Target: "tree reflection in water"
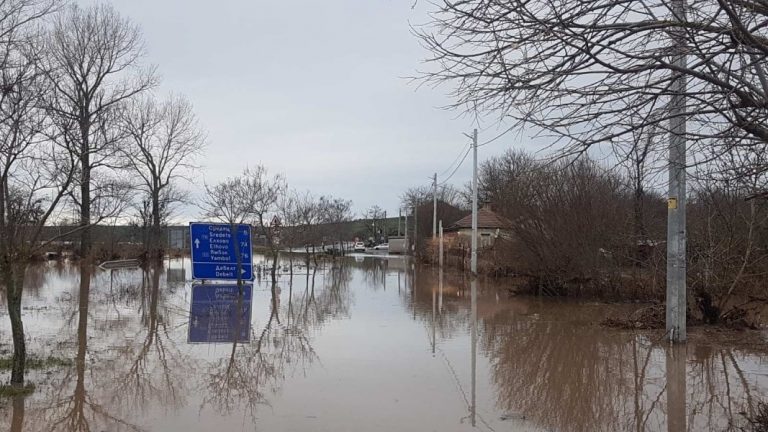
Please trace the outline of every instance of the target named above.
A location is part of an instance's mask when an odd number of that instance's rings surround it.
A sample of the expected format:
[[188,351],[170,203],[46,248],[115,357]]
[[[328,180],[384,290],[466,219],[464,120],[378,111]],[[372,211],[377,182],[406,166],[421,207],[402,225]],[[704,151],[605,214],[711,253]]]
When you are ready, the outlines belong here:
[[[123,430],[142,430],[137,426],[132,424],[128,421],[110,413],[108,405],[102,404],[86,385],[86,371],[88,367],[88,362],[86,357],[88,350],[88,324],[90,295],[91,273],[90,268],[85,265],[80,265],[79,295],[78,300],[77,350],[75,360],[75,366],[74,389],[69,389],[73,377],[69,373],[60,381],[59,386],[54,386],[47,399],[49,403],[42,411],[47,430],[72,432],[81,431],[102,430],[104,425],[120,425]],[[67,394],[72,391],[71,397]]]
[[[759,358],[767,353],[759,347],[735,348],[727,344],[693,339],[684,346],[668,347],[660,334],[603,329],[597,324],[612,306],[582,304],[500,296],[505,291],[496,287],[480,288],[478,302],[472,302],[468,282],[458,276],[447,276],[441,289],[440,279],[421,271],[412,295],[404,294],[423,323],[437,327],[428,330],[429,337],[437,334],[438,340],[459,337],[461,329],[457,322],[470,329],[470,343],[474,336],[473,315],[477,315],[478,358],[484,356],[490,367],[490,389],[482,382],[477,383],[478,391],[493,392],[496,403],[492,410],[513,418],[526,418],[537,430],[642,431],[727,430],[730,421],[743,421],[743,413],[755,413],[757,401],[765,398],[766,379],[745,372],[760,366]],[[434,317],[433,295],[435,291],[443,293],[443,310]],[[474,410],[470,401],[470,422]],[[466,350],[471,355],[471,344]]]
[[[309,268],[304,276],[283,279],[274,285],[261,285],[262,319],[250,329],[250,343],[227,343],[223,351],[186,344],[189,307],[188,290],[175,290],[164,282],[162,266],[152,266],[143,271],[124,271],[111,274],[82,267],[73,272],[65,267],[44,269],[46,277],[32,279],[40,288],[41,301],[52,297],[54,305],[34,316],[42,316],[50,326],[58,354],[75,357],[74,365],[44,374],[34,395],[3,407],[12,431],[128,431],[141,429],[134,423],[159,418],[175,423],[174,411],[184,420],[199,407],[201,419],[241,412],[255,418],[258,410],[269,404],[290,377],[308,373],[319,360],[314,345],[319,330],[332,320],[349,317],[353,303],[352,278],[365,289],[384,299],[397,295],[402,306],[390,303],[392,316],[407,321],[414,315],[429,337],[417,343],[431,344],[436,353],[424,363],[439,366],[448,355],[456,372],[442,375],[458,382],[464,407],[446,413],[464,421],[456,427],[471,427],[474,414],[476,428],[502,430],[516,425],[500,417],[521,416],[530,430],[647,431],[698,430],[726,431],[728,419],[741,420],[741,412],[754,413],[768,386],[761,361],[767,355],[758,344],[740,346],[707,340],[693,333],[689,344],[672,352],[656,333],[607,330],[596,325],[602,316],[624,307],[507,297],[503,286],[490,286],[481,279],[474,299],[467,279],[458,274],[446,274],[441,284],[440,273],[417,268],[418,277],[403,265],[339,260],[324,267]],[[475,350],[476,374],[470,389],[472,344]],[[396,288],[394,272],[401,271],[402,290]],[[61,287],[66,280],[76,281],[72,291]]]
[[271,286],[271,304],[269,316],[264,326],[259,329],[252,329],[251,343],[233,342],[229,356],[209,365],[206,374],[207,378],[200,392],[204,395],[200,407],[211,406],[223,414],[244,410],[254,417],[259,406],[269,404],[268,395],[278,392],[284,380],[299,371],[305,372],[318,357],[311,344],[311,331],[318,328],[325,322],[348,312],[351,297],[349,289],[351,274],[347,266],[341,265],[323,271],[323,287],[319,291],[315,289],[317,267],[311,276],[307,273],[307,284],[303,290],[294,291],[293,278],[289,280],[287,300],[281,301],[281,289],[275,282]]
[[25,402],[26,397],[22,396],[18,396],[13,398],[12,405],[12,410],[11,425],[10,432],[23,432],[25,409]]
[[187,354],[182,352],[172,333],[175,328],[170,328],[169,306],[165,304],[167,294],[161,287],[162,263],[154,263],[143,270],[139,296],[139,308],[141,327],[136,334],[127,337],[125,341],[132,342],[121,348],[121,354],[126,363],[121,363],[115,382],[112,403],[122,407],[126,413],[143,412],[148,405],[157,404],[172,409],[184,406],[188,392],[187,373],[197,368],[197,362]]

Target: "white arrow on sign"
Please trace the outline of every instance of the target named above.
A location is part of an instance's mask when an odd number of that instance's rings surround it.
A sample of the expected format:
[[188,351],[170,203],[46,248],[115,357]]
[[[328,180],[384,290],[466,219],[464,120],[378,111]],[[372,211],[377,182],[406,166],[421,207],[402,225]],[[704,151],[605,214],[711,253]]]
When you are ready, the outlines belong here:
[[194,244],[195,242],[196,249],[199,249],[200,240],[199,239],[195,239]]

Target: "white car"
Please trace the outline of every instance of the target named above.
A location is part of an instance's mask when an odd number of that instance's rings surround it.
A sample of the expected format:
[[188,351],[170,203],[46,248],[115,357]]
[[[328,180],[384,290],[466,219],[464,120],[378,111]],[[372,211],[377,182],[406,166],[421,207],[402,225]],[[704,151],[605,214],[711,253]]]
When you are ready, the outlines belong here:
[[388,243],[383,243],[378,245],[377,245],[372,249],[377,250],[388,251],[389,247]]
[[356,242],[353,247],[353,251],[356,252],[365,252],[366,248],[365,249],[365,244],[362,242]]

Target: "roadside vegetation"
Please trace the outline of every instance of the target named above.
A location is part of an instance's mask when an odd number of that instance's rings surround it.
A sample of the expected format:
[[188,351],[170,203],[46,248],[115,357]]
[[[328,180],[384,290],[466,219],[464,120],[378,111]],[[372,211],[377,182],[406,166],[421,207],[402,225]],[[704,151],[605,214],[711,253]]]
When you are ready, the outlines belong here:
[[[454,3],[440,0],[433,7],[429,22],[413,30],[428,51],[422,82],[447,87],[453,99],[452,108],[481,119],[498,118],[505,128],[548,139],[550,153],[534,155],[512,150],[483,162],[479,176],[480,201],[512,222],[508,232],[480,254],[480,269],[488,274],[520,276],[523,281],[520,291],[538,294],[660,301],[665,297],[666,275],[667,181],[673,143],[684,140],[687,153],[687,266],[689,313],[705,324],[750,325],[768,301],[768,150],[768,80],[768,45],[763,25],[767,12],[756,4],[706,1],[688,9],[684,1],[660,2],[641,0],[627,2],[558,0],[554,2],[486,0]],[[448,252],[461,267],[465,259],[466,246]],[[428,261],[435,248],[425,244],[417,248]],[[421,191],[418,204],[430,203],[432,191]],[[413,203],[413,194],[408,192],[403,202]],[[466,192],[461,206],[467,208]]]
[[[665,295],[666,247],[666,202],[654,183],[635,184],[630,170],[601,165],[584,157],[553,162],[537,160],[534,156],[521,152],[510,151],[483,162],[478,173],[481,202],[490,203],[494,211],[510,221],[510,228],[499,235],[493,245],[480,251],[479,266],[481,273],[497,276],[515,276],[520,282],[517,292],[558,296],[585,296],[619,300],[662,301]],[[688,284],[692,299],[691,313],[703,323],[747,326],[768,301],[765,291],[768,277],[768,201],[750,198],[768,176],[738,180],[710,177],[691,183],[688,207]],[[468,257],[468,239],[447,244],[447,263],[463,267]],[[436,243],[426,241],[432,235],[430,229],[420,236],[423,258],[436,263]],[[429,202],[429,195],[424,195],[423,202]],[[422,230],[431,226],[430,219]],[[458,205],[466,209],[466,201]]]

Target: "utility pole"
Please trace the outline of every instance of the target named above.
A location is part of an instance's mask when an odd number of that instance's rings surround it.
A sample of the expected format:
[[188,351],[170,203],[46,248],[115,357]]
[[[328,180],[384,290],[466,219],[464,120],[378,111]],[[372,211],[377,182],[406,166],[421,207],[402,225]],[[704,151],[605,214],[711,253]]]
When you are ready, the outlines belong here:
[[434,240],[437,236],[437,173],[435,173],[433,177],[433,231],[432,236]]
[[[667,236],[667,278],[666,301],[666,331],[671,342],[684,342],[687,336],[686,321],[687,302],[686,297],[686,126],[686,78],[681,72],[674,72],[673,79],[670,88],[672,94],[669,105],[670,122],[669,163],[668,225]],[[685,32],[681,26],[673,32],[675,51],[672,63],[681,70],[687,66]],[[672,11],[675,19],[680,22],[686,21],[685,0],[672,0]]]
[[478,237],[478,190],[477,167],[477,129],[474,129],[472,138],[473,140],[472,146],[473,150],[473,169],[472,192],[472,223],[471,246],[471,272],[473,276],[477,276],[477,259]]

